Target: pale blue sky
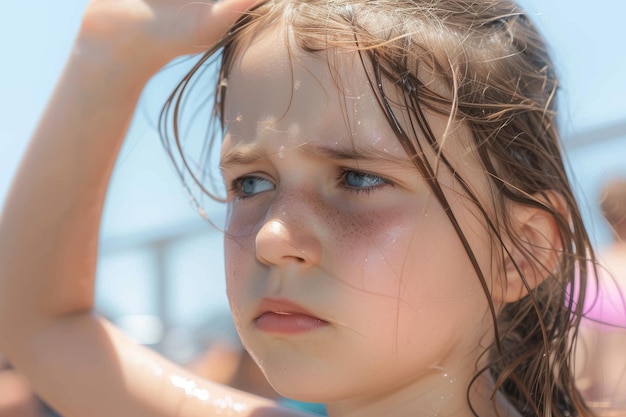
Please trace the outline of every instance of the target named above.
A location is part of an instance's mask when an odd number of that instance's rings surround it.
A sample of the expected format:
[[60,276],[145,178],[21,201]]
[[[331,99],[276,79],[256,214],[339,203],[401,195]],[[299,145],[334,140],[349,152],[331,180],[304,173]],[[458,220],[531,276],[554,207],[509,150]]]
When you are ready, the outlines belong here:
[[[563,125],[566,137],[602,125],[626,119],[624,99],[626,88],[626,48],[623,43],[626,38],[626,2],[619,0],[597,0],[593,2],[574,0],[523,0],[523,4],[529,9],[552,46],[564,84],[562,97]],[[4,199],[21,155],[49,96],[69,51],[87,0],[41,1],[35,6],[33,2],[0,0],[0,52],[2,56],[0,71],[0,201]],[[179,224],[197,219],[169,166],[152,125],[165,94],[173,84],[173,76],[167,75],[153,85],[149,100],[143,100],[141,116],[137,117],[116,171],[106,212],[104,236],[123,235],[130,231],[145,231],[155,227]],[[626,162],[615,161],[617,155],[626,160],[626,147],[622,139],[601,157],[592,157],[591,152],[572,157],[577,165],[586,160],[596,168],[592,173],[583,173],[584,187],[592,187],[591,177],[598,174],[598,165],[609,171],[615,164],[625,166]]]

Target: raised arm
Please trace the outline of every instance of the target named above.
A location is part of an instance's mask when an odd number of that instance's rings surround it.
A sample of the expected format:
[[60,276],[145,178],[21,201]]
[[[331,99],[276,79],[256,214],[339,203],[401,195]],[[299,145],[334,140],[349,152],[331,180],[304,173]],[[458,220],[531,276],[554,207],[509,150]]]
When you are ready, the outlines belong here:
[[238,415],[292,415],[296,413],[272,409],[272,403],[197,379],[152,352],[131,342],[112,326],[92,313],[99,223],[108,182],[116,157],[143,86],[160,67],[176,56],[194,52],[208,46],[253,4],[255,0],[228,0],[220,3],[173,0],[92,0],[86,10],[82,26],[68,63],[21,164],[0,220],[0,350],[5,352],[13,364],[25,374],[38,392],[66,416],[201,416],[223,415],[224,407],[243,411]]

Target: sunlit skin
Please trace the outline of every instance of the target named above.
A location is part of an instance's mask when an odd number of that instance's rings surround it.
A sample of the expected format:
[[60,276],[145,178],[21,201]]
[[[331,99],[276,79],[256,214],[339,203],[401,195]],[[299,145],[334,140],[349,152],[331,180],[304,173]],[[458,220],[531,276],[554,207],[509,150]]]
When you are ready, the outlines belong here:
[[[327,402],[330,415],[356,416],[375,415],[393,416],[420,411],[420,415],[471,415],[465,395],[479,355],[494,336],[485,294],[462,246],[445,213],[394,136],[377,103],[356,53],[347,51],[331,51],[340,80],[340,89],[323,53],[315,56],[292,47],[289,56],[280,27],[259,35],[241,55],[229,77],[225,113],[227,131],[222,150],[222,171],[230,192],[229,219],[225,244],[228,294],[242,340],[274,386],[281,394],[301,400]],[[491,272],[492,260],[488,233],[445,171],[439,179],[484,271]],[[259,311],[267,300],[280,300],[298,305],[315,321],[305,321],[300,332],[270,331],[258,322]],[[494,414],[482,381],[472,393],[475,406],[485,415]],[[433,115],[431,123],[441,132],[446,124],[446,118]],[[461,170],[476,170],[474,162],[459,163]],[[477,181],[477,190],[486,196],[485,185]],[[471,158],[462,153],[462,146],[454,146],[459,157]],[[281,315],[273,315],[270,324],[281,323]],[[459,129],[452,139],[467,132]]]
[[[509,398],[521,409],[538,406],[537,415],[566,414],[589,415],[572,386],[567,317],[572,311],[562,303],[574,262],[593,252],[562,167],[551,100],[557,85],[546,50],[531,24],[514,4],[446,1],[424,2],[373,1],[266,2],[233,27],[246,11],[264,2],[252,0],[199,1],[177,0],[90,0],[65,68],[28,147],[0,216],[0,349],[39,394],[64,416],[194,417],[198,416],[291,417],[307,415],[268,399],[201,378],[134,341],[94,311],[99,232],[110,177],[145,83],[170,59],[209,49],[203,59],[219,58],[221,46],[234,53],[220,67],[228,76],[217,96],[225,125],[222,170],[228,189],[229,216],[225,233],[228,293],[243,342],[278,393],[296,399],[327,403],[330,417],[518,417],[503,397]],[[413,140],[437,175],[423,178],[394,136],[365,72],[376,67],[350,49],[355,39],[386,43],[371,49],[391,71],[381,83],[385,99]],[[200,63],[175,90],[160,120],[168,150],[178,166],[189,150],[182,148],[186,117],[178,112],[189,105],[206,67]],[[418,95],[437,145],[424,142],[396,88]],[[496,337],[492,317],[507,303],[512,303],[498,323],[503,351],[483,356]],[[340,45],[313,55],[299,50],[287,27],[306,39],[308,48]],[[430,112],[434,108],[445,113],[446,102],[458,110],[451,118]],[[523,338],[519,351],[507,346]],[[499,376],[495,383],[481,367]]]

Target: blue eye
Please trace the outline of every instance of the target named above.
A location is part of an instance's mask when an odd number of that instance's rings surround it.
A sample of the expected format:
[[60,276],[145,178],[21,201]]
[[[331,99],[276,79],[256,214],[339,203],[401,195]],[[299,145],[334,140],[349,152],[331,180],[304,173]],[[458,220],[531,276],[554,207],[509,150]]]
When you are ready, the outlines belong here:
[[391,184],[389,181],[382,177],[373,174],[351,170],[347,170],[342,173],[341,178],[344,183],[344,186],[354,192],[369,192],[380,187]]
[[274,184],[264,178],[252,176],[248,176],[239,178],[233,181],[233,185],[232,189],[238,197],[243,198],[249,197],[266,191],[270,191],[275,189]]

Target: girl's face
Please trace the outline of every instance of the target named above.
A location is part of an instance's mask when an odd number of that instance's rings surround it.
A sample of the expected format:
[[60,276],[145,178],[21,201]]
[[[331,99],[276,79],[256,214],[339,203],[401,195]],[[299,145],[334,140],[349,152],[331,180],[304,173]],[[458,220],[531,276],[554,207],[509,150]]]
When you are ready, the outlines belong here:
[[[446,404],[457,394],[464,402],[468,380],[474,374],[476,358],[490,340],[492,327],[485,294],[462,246],[445,213],[398,142],[381,111],[356,52],[334,51],[317,55],[286,48],[283,34],[272,30],[256,38],[236,62],[229,79],[225,112],[227,131],[222,150],[222,171],[230,191],[229,215],[225,245],[228,294],[242,341],[280,393],[297,399],[324,402],[365,398],[417,386]],[[492,273],[489,235],[448,174],[442,171],[439,180],[486,276]],[[458,166],[466,177],[477,177],[480,184],[473,184],[480,192],[487,193],[483,177],[470,156]],[[447,120],[433,116],[430,121],[435,130],[442,131]],[[449,141],[464,142],[462,128]],[[459,159],[463,156],[461,145],[451,145]]]

